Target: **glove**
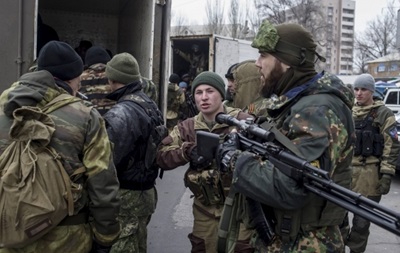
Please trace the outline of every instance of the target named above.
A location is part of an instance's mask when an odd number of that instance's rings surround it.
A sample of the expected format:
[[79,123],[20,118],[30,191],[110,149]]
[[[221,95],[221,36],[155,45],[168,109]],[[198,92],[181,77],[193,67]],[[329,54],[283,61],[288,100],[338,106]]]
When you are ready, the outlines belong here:
[[392,176],[389,174],[383,174],[377,185],[377,191],[382,195],[386,194],[388,193],[390,189],[391,179]]
[[91,253],[109,253],[111,249],[112,246],[105,246],[100,244],[95,240],[93,240],[92,244],[92,248]]
[[190,158],[190,166],[192,169],[201,170],[211,165],[211,161],[207,159],[206,159],[202,156],[200,156],[197,152],[197,146],[195,146],[191,151],[189,156]]
[[217,149],[216,159],[217,165],[220,171],[225,172],[231,170],[234,165],[234,161],[236,161],[237,155],[241,152],[238,150],[240,147],[240,143],[238,134],[236,132],[232,132],[225,137],[225,139],[224,143],[220,144]]

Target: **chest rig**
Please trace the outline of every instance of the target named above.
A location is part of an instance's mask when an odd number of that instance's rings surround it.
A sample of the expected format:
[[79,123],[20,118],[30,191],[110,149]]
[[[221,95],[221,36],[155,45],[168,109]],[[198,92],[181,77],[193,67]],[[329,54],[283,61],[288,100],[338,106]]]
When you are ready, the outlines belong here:
[[380,134],[380,128],[373,125],[374,120],[377,116],[377,108],[373,108],[364,119],[355,120],[356,138],[354,153],[355,156],[361,156],[366,157],[371,156],[375,156],[379,158],[382,155],[384,146],[384,139],[382,134]]

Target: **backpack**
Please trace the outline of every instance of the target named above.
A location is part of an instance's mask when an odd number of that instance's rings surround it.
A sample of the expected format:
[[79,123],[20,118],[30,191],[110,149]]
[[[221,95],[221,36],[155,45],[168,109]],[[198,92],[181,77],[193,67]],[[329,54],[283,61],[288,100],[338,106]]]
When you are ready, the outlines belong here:
[[[56,226],[68,215],[74,215],[74,195],[75,187],[82,188],[76,184],[72,187],[70,178],[63,166],[61,158],[54,148],[48,145],[55,130],[55,122],[46,114],[63,106],[81,100],[63,93],[43,108],[24,106],[15,110],[13,114],[14,120],[9,132],[12,142],[0,156],[0,170],[1,174],[0,185],[0,247],[11,248],[23,247],[37,240]],[[74,172],[74,175],[84,172],[84,167]]]
[[158,147],[161,142],[168,134],[168,130],[164,124],[164,120],[162,114],[158,108],[154,101],[153,101],[141,91],[124,96],[121,100],[128,100],[133,102],[139,105],[146,113],[151,119],[152,125],[152,130],[147,142],[146,146],[145,159],[144,163],[146,169],[151,169],[157,167],[155,160]]

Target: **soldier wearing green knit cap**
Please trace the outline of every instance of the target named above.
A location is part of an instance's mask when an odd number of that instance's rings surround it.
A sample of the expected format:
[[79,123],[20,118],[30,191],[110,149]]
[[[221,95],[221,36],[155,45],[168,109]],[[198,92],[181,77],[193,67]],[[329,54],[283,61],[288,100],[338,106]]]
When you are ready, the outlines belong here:
[[[224,202],[232,182],[232,171],[219,171],[214,160],[215,159],[207,159],[199,155],[197,143],[196,132],[200,131],[204,131],[221,134],[228,134],[233,128],[233,127],[215,122],[215,116],[219,113],[224,112],[235,118],[242,120],[252,117],[248,114],[243,112],[239,109],[229,107],[222,105],[225,98],[225,85],[223,79],[217,74],[213,72],[205,71],[197,75],[193,81],[191,91],[195,100],[199,113],[195,116],[179,122],[162,142],[157,153],[157,162],[160,167],[165,170],[172,170],[189,163],[189,167],[184,177],[185,186],[189,188],[194,196],[193,201],[193,226],[192,231],[188,236],[191,243],[192,247],[190,252],[217,253],[218,226],[224,206]],[[235,252],[248,253],[252,253],[253,249],[249,244],[251,234],[252,230],[245,228],[242,223],[239,227],[238,240],[234,248]]]
[[[293,145],[306,160],[329,173],[334,182],[349,189],[351,181],[351,172],[350,167],[353,154],[353,140],[354,127],[351,109],[353,105],[354,97],[349,89],[335,76],[325,72],[317,73],[314,66],[317,60],[326,61],[317,52],[317,46],[311,34],[299,24],[289,23],[274,25],[266,20],[261,26],[251,46],[257,48],[260,54],[255,63],[259,70],[262,82],[261,94],[269,100],[266,106],[268,118]],[[242,195],[261,203],[264,210],[271,210],[252,218],[247,211],[242,214],[248,216],[242,220],[258,219],[263,215],[273,223],[274,238],[265,238],[265,228],[255,223],[248,223],[249,228],[254,228],[253,243],[256,252],[344,252],[344,246],[339,227],[345,215],[345,210],[305,189],[303,185],[284,174],[264,157],[247,151],[241,151],[231,139],[218,147],[219,162],[227,166],[226,170],[233,170],[232,187]],[[237,213],[238,217],[245,208],[240,208]]]

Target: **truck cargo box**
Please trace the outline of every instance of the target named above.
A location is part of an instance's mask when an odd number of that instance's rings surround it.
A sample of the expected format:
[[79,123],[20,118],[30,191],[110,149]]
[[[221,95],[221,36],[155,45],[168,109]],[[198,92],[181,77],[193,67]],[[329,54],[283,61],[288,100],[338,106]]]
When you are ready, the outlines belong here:
[[60,40],[69,43],[74,49],[83,39],[89,41],[94,45],[102,46],[115,54],[122,52],[130,52],[138,61],[142,75],[151,79],[162,87],[167,74],[165,70],[168,66],[166,56],[170,47],[169,45],[170,1],[142,0],[71,0],[65,1],[43,0],[30,1],[16,0],[1,0],[0,5],[0,18],[1,22],[0,51],[1,58],[0,65],[2,70],[0,92],[6,88],[21,75],[27,71],[37,56],[36,48],[37,44],[37,26],[39,14],[44,23],[52,27],[58,34]]

